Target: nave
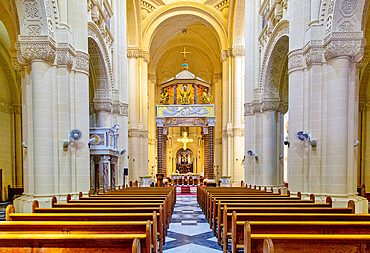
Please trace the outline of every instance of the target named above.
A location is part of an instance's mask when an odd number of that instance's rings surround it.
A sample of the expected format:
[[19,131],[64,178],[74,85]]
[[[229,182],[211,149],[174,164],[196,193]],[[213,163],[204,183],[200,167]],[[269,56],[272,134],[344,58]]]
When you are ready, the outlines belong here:
[[181,196],[177,196],[177,198],[171,222],[169,226],[168,234],[166,238],[166,243],[164,246],[164,253],[174,253],[185,252],[194,253],[211,253],[222,252],[221,248],[217,243],[217,239],[214,235],[198,203],[195,195],[183,195]]

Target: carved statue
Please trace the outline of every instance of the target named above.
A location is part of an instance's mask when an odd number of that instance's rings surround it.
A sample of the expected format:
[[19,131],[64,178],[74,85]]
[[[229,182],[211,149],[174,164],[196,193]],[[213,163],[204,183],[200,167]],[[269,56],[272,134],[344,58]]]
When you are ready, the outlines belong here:
[[203,104],[210,104],[211,102],[211,98],[210,89],[206,89],[203,91],[202,98],[201,97]]
[[187,85],[182,85],[180,92],[181,98],[179,98],[180,104],[187,105],[185,104],[190,104],[192,98],[190,97],[191,91],[189,90],[189,86]]
[[169,95],[167,91],[167,89],[163,89],[163,90],[160,95],[160,104],[168,105],[169,99]]

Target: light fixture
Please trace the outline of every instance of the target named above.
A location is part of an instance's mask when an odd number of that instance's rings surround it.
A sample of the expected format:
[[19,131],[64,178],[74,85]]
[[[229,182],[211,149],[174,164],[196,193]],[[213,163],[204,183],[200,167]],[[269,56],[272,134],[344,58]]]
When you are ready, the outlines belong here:
[[297,131],[296,135],[298,139],[302,141],[306,141],[310,142],[310,143],[313,148],[317,147],[317,139],[315,138],[311,138],[311,135],[308,133],[302,130],[298,132]]
[[354,142],[354,147],[356,147],[361,143],[359,142],[361,141],[357,140],[355,141]]
[[77,141],[82,138],[82,134],[80,130],[76,129],[72,130],[68,135],[68,139],[63,140],[63,148],[66,149],[68,148],[70,142],[73,141]]
[[258,154],[257,154],[251,150],[248,150],[247,153],[248,155],[256,157],[254,158],[257,159],[258,159]]

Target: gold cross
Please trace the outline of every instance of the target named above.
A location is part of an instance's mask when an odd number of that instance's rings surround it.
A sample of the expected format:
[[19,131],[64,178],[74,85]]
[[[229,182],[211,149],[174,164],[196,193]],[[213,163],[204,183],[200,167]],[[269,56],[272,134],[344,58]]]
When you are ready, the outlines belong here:
[[184,58],[186,58],[186,54],[192,54],[190,52],[186,52],[186,48],[184,46],[184,51],[179,53],[180,54],[184,54]]
[[187,137],[187,132],[185,132],[184,131],[183,136],[184,137],[177,139],[177,142],[182,142],[184,146],[183,147],[184,150],[188,149],[187,148],[187,143],[189,143],[194,142],[192,141],[194,140]]

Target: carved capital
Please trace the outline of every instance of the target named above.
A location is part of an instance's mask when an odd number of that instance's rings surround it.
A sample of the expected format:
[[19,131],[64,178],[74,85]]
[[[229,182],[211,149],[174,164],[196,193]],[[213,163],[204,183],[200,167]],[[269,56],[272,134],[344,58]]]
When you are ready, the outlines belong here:
[[56,53],[56,49],[54,40],[49,36],[19,36],[19,40],[16,44],[17,53],[18,61],[22,64],[26,65],[31,63],[32,61],[39,60],[47,62],[53,64],[55,59]]
[[86,53],[81,51],[77,51],[76,53],[75,64],[75,68],[76,70],[84,72],[88,74],[89,72],[89,55]]
[[364,52],[364,48],[365,42],[363,38],[363,32],[332,32],[325,37],[324,43],[325,53],[324,53],[326,61],[338,57],[345,56],[350,58],[357,63],[362,57]]
[[73,60],[76,55],[76,53],[74,49],[70,44],[66,43],[58,43],[56,51],[57,57],[57,64],[60,66],[64,66],[70,69],[72,68],[73,64]]
[[156,123],[157,127],[164,127],[165,123],[165,120],[163,119],[156,119]]
[[121,116],[129,117],[128,116],[128,104],[126,103],[122,103],[121,106],[121,113],[120,111]]
[[244,106],[244,116],[249,116],[253,114],[253,104],[251,103],[245,103]]
[[323,54],[323,49],[321,41],[311,41],[307,43],[303,49],[303,53],[305,57],[307,67],[311,67],[314,64],[320,64],[324,61]]
[[140,51],[140,57],[144,59],[143,60],[147,63],[149,63],[150,60],[149,56],[149,52],[145,51]]
[[138,58],[140,56],[139,51],[138,49],[127,49],[127,58]]
[[115,113],[120,115],[121,116],[128,116],[128,104],[123,103],[118,101],[114,101],[116,102],[113,102],[112,107],[112,113]]
[[262,111],[270,111],[272,110],[277,111],[279,107],[279,100],[268,100],[263,99],[261,103],[262,103]]
[[22,112],[22,106],[19,104],[13,104],[12,107],[13,113],[16,114],[21,114]]
[[94,98],[94,107],[96,111],[105,111],[111,113],[112,111],[112,101],[106,100],[95,100]]
[[305,67],[302,50],[298,49],[299,50],[294,50],[288,53],[288,65],[289,73],[297,70],[301,70]]
[[207,119],[207,125],[210,126],[215,126],[216,120],[215,118],[210,118],[212,119]]
[[228,50],[222,50],[221,53],[221,60],[220,58],[221,62],[225,62],[227,59],[229,55],[228,52]]
[[229,55],[233,56],[234,57],[240,57],[245,56],[245,50],[243,46],[239,46],[240,45],[236,46],[232,46],[234,47],[230,50]]

